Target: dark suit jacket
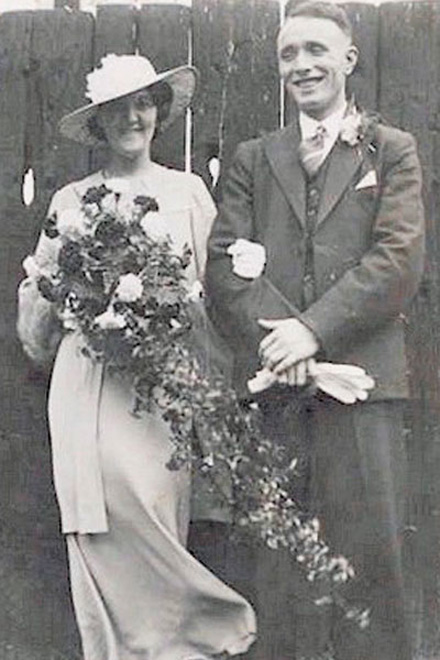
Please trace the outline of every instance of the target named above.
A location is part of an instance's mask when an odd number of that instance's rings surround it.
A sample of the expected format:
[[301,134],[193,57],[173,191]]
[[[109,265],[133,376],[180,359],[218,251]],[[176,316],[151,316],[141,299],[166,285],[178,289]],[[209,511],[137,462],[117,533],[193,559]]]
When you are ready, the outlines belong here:
[[[307,309],[302,309],[305,248],[305,177],[298,158],[299,130],[296,123],[280,131],[240,144],[224,185],[223,197],[210,239],[206,278],[209,312],[218,329],[227,338],[235,356],[235,383],[242,390],[259,365],[257,353],[258,345],[265,333],[258,325],[257,319],[296,316],[314,331],[320,342],[323,359],[363,366],[377,381],[372,400],[407,397],[407,370],[404,342],[404,310],[416,291],[423,268],[424,226],[421,192],[421,172],[412,135],[378,123],[370,137],[354,147],[338,141],[331,152],[313,240],[316,299]],[[251,282],[234,275],[226,247],[240,237],[264,244],[267,252],[267,263],[263,275]],[[357,185],[371,169],[376,173],[377,185],[356,190]]]

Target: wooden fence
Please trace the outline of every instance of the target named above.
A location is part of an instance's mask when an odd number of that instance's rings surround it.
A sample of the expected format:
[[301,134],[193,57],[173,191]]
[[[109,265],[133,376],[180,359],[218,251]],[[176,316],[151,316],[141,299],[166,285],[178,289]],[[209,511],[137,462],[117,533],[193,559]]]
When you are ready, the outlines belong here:
[[[192,8],[169,5],[148,5],[136,10],[126,6],[101,7],[96,15],[64,10],[8,13],[0,16],[0,390],[0,660],[51,660],[77,657],[77,640],[69,604],[64,552],[58,534],[58,517],[51,484],[50,458],[45,419],[46,376],[35,372],[21,351],[15,335],[16,287],[22,275],[20,261],[33,247],[51,193],[62,184],[98,166],[101,156],[62,139],[56,132],[57,121],[66,112],[84,103],[84,75],[106,52],[146,54],[159,70],[192,61],[202,74],[193,114],[191,154],[192,167],[209,181],[208,162],[218,156],[225,169],[238,142],[279,126],[280,95],[275,52],[275,37],[280,20],[278,4],[270,0],[193,0]],[[424,597],[415,600],[428,616],[420,617],[419,638],[434,638],[436,631],[431,623],[439,613],[435,578],[440,489],[437,473],[440,466],[439,404],[440,238],[437,219],[440,215],[440,5],[434,2],[390,3],[378,7],[361,4],[347,4],[362,57],[351,82],[359,103],[380,111],[387,120],[416,134],[424,170],[425,198],[428,220],[428,259],[425,279],[413,308],[408,333],[413,399],[408,428],[408,444],[412,468],[411,517],[417,527],[412,567],[426,567],[414,589]],[[156,147],[157,159],[183,169],[186,125],[182,118]],[[34,201],[28,208],[22,201],[23,176],[32,167],[36,184]]]

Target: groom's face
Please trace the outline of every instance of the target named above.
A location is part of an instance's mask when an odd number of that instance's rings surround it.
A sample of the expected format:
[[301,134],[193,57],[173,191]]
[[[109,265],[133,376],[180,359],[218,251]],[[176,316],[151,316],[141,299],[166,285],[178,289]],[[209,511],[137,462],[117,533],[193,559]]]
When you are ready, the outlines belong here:
[[350,37],[331,19],[302,16],[288,18],[280,32],[277,45],[279,70],[287,91],[301,110],[317,119],[323,119],[339,107],[345,101],[345,89],[347,76],[351,74],[357,62],[357,50],[353,45]]

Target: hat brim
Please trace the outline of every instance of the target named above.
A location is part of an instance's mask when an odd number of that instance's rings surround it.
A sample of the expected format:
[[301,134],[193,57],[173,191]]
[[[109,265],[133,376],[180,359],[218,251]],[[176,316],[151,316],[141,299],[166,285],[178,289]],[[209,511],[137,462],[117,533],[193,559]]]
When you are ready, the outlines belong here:
[[160,82],[165,82],[169,84],[173,93],[168,115],[161,123],[161,132],[173,123],[177,117],[183,113],[190,104],[195,91],[198,75],[197,70],[191,66],[182,66],[157,74],[155,79],[142,86],[136,86],[131,90],[115,96],[111,99],[101,103],[90,103],[68,114],[61,119],[58,125],[61,134],[70,139],[88,146],[95,146],[102,144],[101,140],[90,131],[90,121],[97,113],[99,108],[116,99],[125,97],[142,89],[148,88]]

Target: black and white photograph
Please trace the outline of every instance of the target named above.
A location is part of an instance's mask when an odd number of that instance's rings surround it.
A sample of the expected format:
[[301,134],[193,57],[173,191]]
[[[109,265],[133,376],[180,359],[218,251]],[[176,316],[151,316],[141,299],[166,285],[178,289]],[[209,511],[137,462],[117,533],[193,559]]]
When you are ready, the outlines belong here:
[[0,0],[0,660],[440,660],[440,0]]

